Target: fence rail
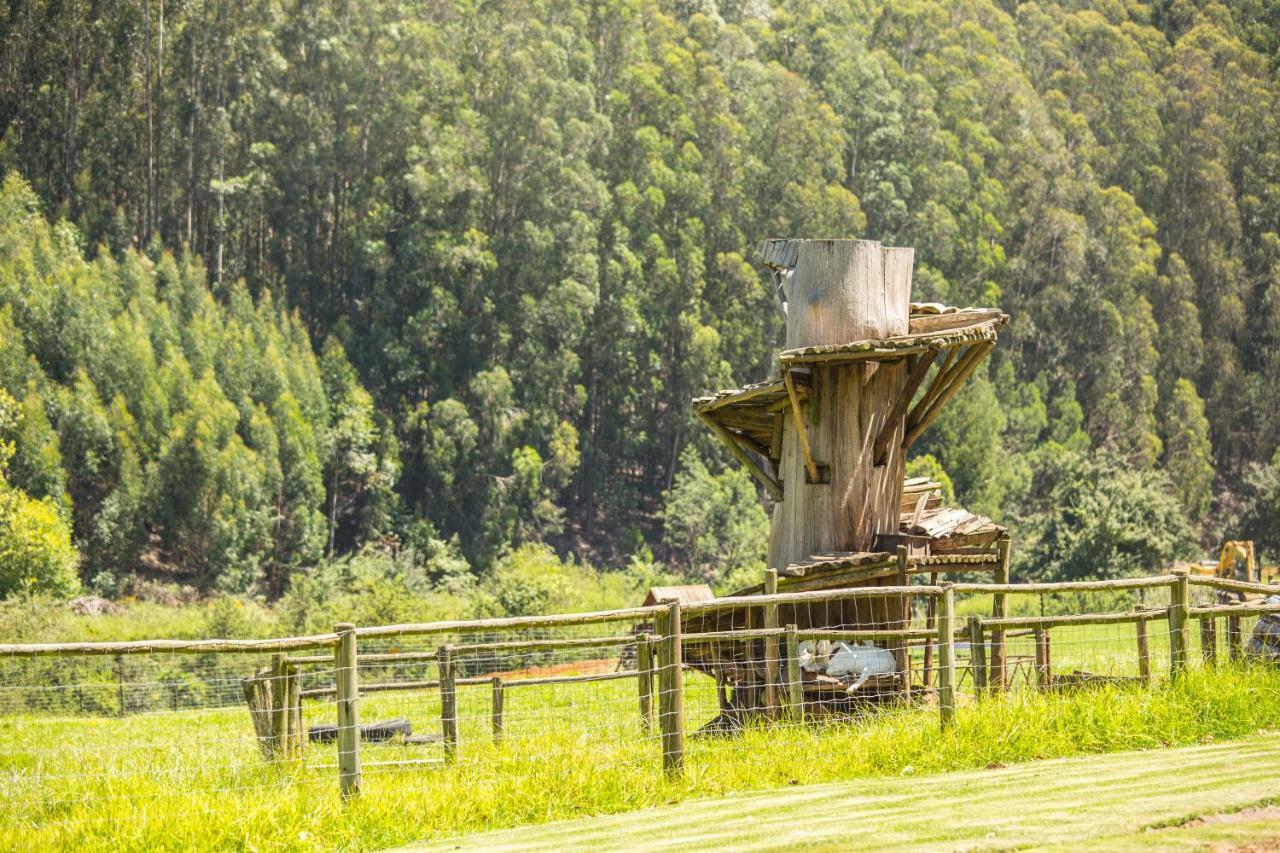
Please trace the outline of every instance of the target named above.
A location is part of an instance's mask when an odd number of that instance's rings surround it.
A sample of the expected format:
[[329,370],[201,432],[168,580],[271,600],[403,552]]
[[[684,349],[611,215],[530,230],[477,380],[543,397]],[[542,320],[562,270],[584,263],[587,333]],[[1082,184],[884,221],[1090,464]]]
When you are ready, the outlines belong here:
[[[738,724],[745,715],[772,724],[805,724],[863,700],[891,704],[932,697],[943,727],[952,725],[966,682],[974,700],[1014,689],[1020,677],[1031,690],[1059,690],[1092,683],[1151,683],[1162,670],[1175,679],[1190,665],[1196,632],[1204,665],[1217,664],[1219,635],[1232,661],[1245,657],[1243,620],[1280,611],[1279,604],[1241,600],[1248,595],[1280,595],[1280,587],[1181,574],[1091,582],[906,584],[776,593],[776,575],[765,580],[767,594],[575,614],[374,626],[336,625],[332,633],[262,640],[157,640],[122,642],[0,645],[0,661],[42,660],[55,656],[110,656],[114,659],[120,713],[132,706],[126,689],[161,697],[153,707],[163,708],[167,689],[177,711],[181,681],[173,672],[126,685],[123,662],[130,657],[172,654],[272,655],[270,664],[242,679],[210,678],[220,697],[242,690],[259,748],[271,760],[302,757],[307,740],[326,728],[337,745],[337,762],[312,767],[337,769],[342,797],[356,796],[366,769],[462,761],[482,722],[495,747],[514,742],[513,722],[542,715],[554,726],[577,706],[552,700],[523,711],[508,691],[590,684],[609,691],[609,708],[585,707],[586,724],[610,725],[624,702],[631,725],[660,745],[661,766],[670,774],[685,768],[686,718],[719,711],[702,729]],[[413,741],[442,750],[439,757],[362,761],[362,747],[373,743],[374,732],[362,724],[362,697],[429,693],[439,716],[439,733]],[[55,670],[44,669],[47,681],[12,688],[35,697],[81,691],[90,707],[107,707],[111,683],[62,683]],[[1101,596],[1100,601],[1124,600],[1124,609],[1094,604],[1098,612],[1043,612],[1045,600],[1066,595]],[[302,725],[304,703],[311,713],[328,707],[337,723],[308,730]],[[1014,599],[1037,597],[1040,614],[1010,607]],[[1103,674],[1091,670],[1089,660],[1128,661]],[[1132,635],[1106,634],[1105,654],[1094,631],[1128,627]],[[397,648],[405,638],[440,643],[434,648]],[[635,680],[629,696],[604,685]],[[1192,602],[1196,589],[1216,600]],[[852,669],[835,675],[839,658]],[[590,634],[595,626],[626,629]],[[1165,621],[1168,635],[1148,628]],[[1146,597],[1168,595],[1153,606]],[[459,688],[488,687],[488,694]]]

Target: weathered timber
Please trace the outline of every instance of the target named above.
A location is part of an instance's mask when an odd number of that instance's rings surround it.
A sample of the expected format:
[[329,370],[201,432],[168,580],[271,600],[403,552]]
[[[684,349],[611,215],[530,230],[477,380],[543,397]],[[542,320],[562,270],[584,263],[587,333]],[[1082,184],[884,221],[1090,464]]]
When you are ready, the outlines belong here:
[[[765,674],[765,715],[774,716],[779,706],[778,696],[780,664],[779,639],[778,634],[771,633],[763,635]],[[779,627],[777,604],[765,604],[763,608],[763,626],[766,631],[777,631]],[[778,574],[776,569],[765,569],[764,587],[766,596],[777,595]]]
[[968,620],[968,639],[970,654],[970,671],[976,697],[980,697],[986,690],[987,684],[987,669],[985,640],[983,627],[981,619],[976,616],[970,616]]
[[645,634],[640,637],[640,641],[637,647],[637,664],[639,708],[643,731],[651,731],[653,720],[653,645],[651,635]]
[[453,647],[447,644],[440,647],[437,658],[441,696],[441,719],[445,758],[449,763],[457,760],[459,740],[456,683],[456,663],[453,656]]
[[789,624],[786,628],[785,644],[787,689],[788,715],[793,722],[802,722],[804,715],[802,673],[800,668],[799,649],[799,637],[796,624]]
[[938,617],[937,640],[939,655],[938,689],[941,724],[945,730],[954,724],[956,709],[955,690],[956,684],[954,636],[955,632],[954,609],[954,589],[949,585],[945,585],[938,599]]
[[335,647],[334,664],[337,697],[338,751],[338,762],[341,798],[347,799],[359,794],[361,786],[359,696],[357,665],[357,637],[353,624],[343,623],[336,626],[334,630],[339,639]]
[[1186,670],[1188,650],[1190,645],[1189,624],[1189,579],[1185,572],[1175,573],[1174,582],[1171,588],[1171,604],[1168,610],[1170,633],[1170,650],[1171,674],[1175,677],[1179,676]]
[[[892,645],[895,658],[895,668],[901,680],[900,689],[900,697],[903,702],[911,699],[911,674],[909,648],[906,641],[902,640]],[[910,588],[910,578],[908,572],[908,546],[900,545],[896,549],[897,565],[896,583],[899,587]],[[904,629],[909,628],[911,619],[911,597],[909,593],[903,593],[898,600],[894,623]]]
[[501,743],[505,731],[504,710],[505,696],[502,678],[496,675],[492,677],[491,710],[492,732],[494,743]]
[[1280,584],[1269,584],[1249,582],[1223,578],[1202,576],[1190,576],[1189,581],[1192,585],[1207,586],[1220,590],[1251,593],[1265,595],[1280,595]]
[[1037,684],[1041,690],[1050,690],[1053,683],[1051,654],[1050,635],[1047,628],[1041,627],[1034,630],[1034,641],[1036,662]]
[[[794,410],[785,423],[779,469],[787,493],[774,509],[767,566],[778,569],[822,552],[871,550],[877,535],[897,533],[904,460],[895,439],[884,463],[876,466],[873,446],[907,380],[906,364],[900,359],[880,364],[873,373],[853,365],[816,363],[810,366],[810,423],[804,423]],[[877,242],[849,240],[793,240],[795,263],[786,285],[788,304],[786,351],[880,339],[907,334],[912,254],[910,249],[885,249]],[[816,479],[808,469],[810,460],[828,465],[825,475]],[[900,435],[901,423],[889,427],[892,436]],[[784,361],[784,380],[793,371]]]
[[1146,619],[1135,622],[1138,664],[1139,673],[1142,680],[1149,683],[1152,677],[1150,662],[1150,654]]
[[[1004,628],[995,627],[991,634],[990,687],[996,692],[1003,691],[1007,685],[1006,664],[1006,645]],[[996,571],[995,582],[1001,584],[1009,584],[1011,553],[1011,540],[1006,532],[997,541],[997,551],[998,567]],[[992,617],[997,619],[1006,617],[1007,609],[1007,592],[994,592],[993,597]]]
[[659,653],[660,726],[663,756],[663,770],[670,775],[682,774],[684,770],[685,739],[683,693],[683,660],[681,640],[681,605],[673,600],[667,607],[667,611],[661,620],[659,629],[663,635],[658,647]]

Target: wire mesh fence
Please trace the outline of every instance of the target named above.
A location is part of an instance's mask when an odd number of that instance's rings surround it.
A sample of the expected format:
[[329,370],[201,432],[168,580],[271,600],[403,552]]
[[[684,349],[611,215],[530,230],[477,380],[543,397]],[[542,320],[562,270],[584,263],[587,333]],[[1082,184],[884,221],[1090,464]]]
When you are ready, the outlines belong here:
[[1278,588],[1178,575],[1079,584],[899,583],[776,594],[717,599],[590,614],[391,626],[339,626],[330,634],[270,641],[212,641],[0,646],[0,764],[7,780],[3,797],[36,804],[31,821],[56,824],[92,797],[95,810],[113,798],[144,808],[146,799],[283,787],[357,793],[365,781],[465,768],[493,781],[538,777],[539,767],[564,767],[568,756],[592,755],[615,772],[678,772],[689,762],[737,748],[744,732],[820,731],[900,709],[936,714],[945,727],[961,707],[999,697],[1037,696],[1101,685],[1140,690],[1192,666],[1223,666],[1280,653],[1280,634],[1257,641],[1258,618],[1280,612]]

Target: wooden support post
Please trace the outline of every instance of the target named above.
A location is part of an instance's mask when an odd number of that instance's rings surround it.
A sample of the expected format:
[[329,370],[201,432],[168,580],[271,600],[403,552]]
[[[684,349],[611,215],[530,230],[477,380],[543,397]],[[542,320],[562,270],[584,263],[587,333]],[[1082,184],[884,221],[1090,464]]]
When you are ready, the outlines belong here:
[[647,633],[640,636],[637,643],[637,658],[639,706],[640,715],[643,731],[648,732],[652,731],[653,715],[652,699],[653,695],[653,652],[651,635]]
[[1240,618],[1238,615],[1228,615],[1226,622],[1228,654],[1231,661],[1238,662],[1244,659],[1244,649]]
[[660,726],[662,741],[664,770],[668,775],[683,774],[685,741],[683,710],[683,671],[681,633],[681,614],[679,602],[671,601],[661,620],[662,636],[659,642],[659,656]]
[[1151,677],[1150,657],[1147,627],[1147,619],[1136,621],[1135,625],[1137,644],[1138,668],[1140,677],[1145,682],[1150,683]]
[[[991,635],[991,651],[988,674],[988,687],[991,691],[998,692],[1005,690],[1007,685],[1006,663],[1007,657],[1005,634],[1003,628],[993,628]],[[999,561],[994,580],[996,584],[1008,584],[1010,576],[1011,542],[1009,534],[1002,534],[997,542],[997,551]],[[998,592],[993,594],[993,618],[1004,618],[1007,614],[1007,592]]]
[[1185,671],[1187,664],[1187,655],[1190,644],[1190,635],[1188,609],[1190,596],[1188,574],[1184,571],[1175,571],[1171,587],[1171,602],[1168,614],[1170,637],[1171,676],[1176,678]]
[[494,744],[500,743],[503,739],[504,733],[504,686],[501,677],[496,675],[491,678],[492,692],[492,729]]
[[[910,652],[907,639],[903,638],[894,645],[895,667],[899,676],[900,699],[905,702],[910,700],[911,694]],[[908,587],[911,579],[908,570],[908,548],[904,545],[898,545],[896,552],[897,586]],[[910,615],[911,599],[909,594],[905,593],[898,597],[896,620],[897,624],[888,627],[900,629],[910,628]]]
[[456,663],[454,657],[454,648],[447,644],[439,647],[437,658],[441,696],[441,717],[444,752],[447,763],[456,761],[458,748],[458,732],[456,674]]
[[975,698],[979,697],[985,692],[987,684],[987,666],[984,631],[979,616],[970,616],[968,620],[968,636],[970,651],[970,666]]
[[792,721],[798,723],[803,722],[803,693],[802,676],[799,659],[799,642],[797,624],[787,624],[786,629],[785,652],[786,658],[787,696],[789,711],[789,716]]
[[[778,697],[780,662],[779,640],[777,636],[765,636],[764,641],[764,653],[765,675],[764,696],[765,714],[767,719],[777,719],[780,704]],[[763,628],[775,631],[778,627],[778,605],[766,603],[763,607]],[[765,569],[764,594],[769,596],[777,594],[778,575],[776,569]]]
[[1050,636],[1047,628],[1034,628],[1034,636],[1036,659],[1037,683],[1041,690],[1049,690],[1052,686],[1052,670]]
[[[923,663],[922,685],[929,688],[933,684],[934,642],[930,640],[925,643]],[[937,611],[937,596],[930,595],[926,604],[926,630],[931,631],[936,629]],[[930,586],[938,586],[938,572],[930,572]]]
[[1216,617],[1210,615],[1200,616],[1200,638],[1202,659],[1206,665],[1212,666],[1216,664],[1217,656],[1217,642]]
[[337,742],[340,790],[344,800],[359,794],[361,783],[359,702],[357,664],[357,642],[354,624],[343,623],[335,626],[334,631],[339,637],[335,650],[334,668],[337,691],[336,699],[338,718]]
[[303,725],[301,701],[301,679],[299,667],[286,661],[287,682],[288,686],[287,695],[289,745],[288,750],[291,754],[300,755],[306,742],[306,731]]
[[949,728],[954,722],[956,709],[955,694],[955,659],[954,636],[955,627],[954,614],[954,592],[952,584],[948,583],[943,585],[938,604],[938,615],[937,640],[939,651],[940,666],[938,675],[939,689],[939,705],[942,728]]
[[288,726],[289,721],[288,696],[289,689],[286,657],[283,653],[272,654],[271,663],[272,732],[271,737],[272,751],[275,757],[282,757],[287,754],[289,741]]

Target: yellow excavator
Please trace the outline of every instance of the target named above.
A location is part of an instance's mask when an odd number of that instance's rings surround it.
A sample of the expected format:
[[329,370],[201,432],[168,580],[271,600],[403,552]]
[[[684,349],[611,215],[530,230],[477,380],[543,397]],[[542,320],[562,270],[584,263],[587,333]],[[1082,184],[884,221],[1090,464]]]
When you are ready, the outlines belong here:
[[1211,560],[1189,566],[1191,574],[1256,583],[1271,583],[1280,578],[1280,566],[1259,567],[1256,559],[1254,542],[1250,540],[1232,540],[1224,543],[1217,562]]

